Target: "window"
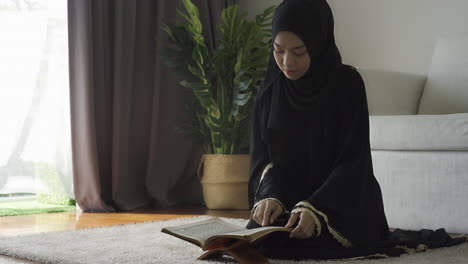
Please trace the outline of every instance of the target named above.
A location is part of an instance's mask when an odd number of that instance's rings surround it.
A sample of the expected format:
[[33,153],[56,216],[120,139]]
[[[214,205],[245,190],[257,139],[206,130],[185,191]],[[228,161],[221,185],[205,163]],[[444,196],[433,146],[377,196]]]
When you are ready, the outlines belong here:
[[53,202],[73,196],[72,187],[71,145],[69,103],[67,13],[66,0],[0,0],[0,142],[0,196],[5,197],[28,194],[39,195]]

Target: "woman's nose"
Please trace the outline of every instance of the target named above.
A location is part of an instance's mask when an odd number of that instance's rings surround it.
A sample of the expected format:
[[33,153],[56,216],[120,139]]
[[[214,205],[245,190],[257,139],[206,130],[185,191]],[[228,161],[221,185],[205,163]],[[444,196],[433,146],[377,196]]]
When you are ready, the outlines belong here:
[[283,63],[284,67],[288,69],[292,67],[293,65],[294,67],[294,60],[293,56],[290,55],[286,53],[283,58]]

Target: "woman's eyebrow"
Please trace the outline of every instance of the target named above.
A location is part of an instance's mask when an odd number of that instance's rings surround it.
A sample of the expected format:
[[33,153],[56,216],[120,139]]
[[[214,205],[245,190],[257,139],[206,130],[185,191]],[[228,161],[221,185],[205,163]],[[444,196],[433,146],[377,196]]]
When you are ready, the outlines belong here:
[[[306,45],[303,45],[299,46],[293,47],[294,50],[304,48],[305,46]],[[274,42],[274,45],[278,47],[281,47],[278,43]]]

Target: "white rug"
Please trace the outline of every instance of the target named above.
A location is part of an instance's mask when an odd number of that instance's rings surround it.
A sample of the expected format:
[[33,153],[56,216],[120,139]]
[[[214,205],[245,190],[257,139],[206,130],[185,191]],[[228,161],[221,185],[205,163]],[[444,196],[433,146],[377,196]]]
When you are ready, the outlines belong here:
[[[181,263],[236,263],[233,259],[227,257],[218,262],[208,261],[195,261],[202,252],[200,248],[182,240],[160,232],[162,227],[177,225],[208,219],[209,215],[190,218],[182,218],[165,221],[159,221],[71,231],[53,232],[17,237],[0,239],[0,254],[34,261],[42,263],[79,264],[111,264]],[[468,263],[468,242],[455,247],[430,250],[426,252],[394,258],[375,260],[364,260],[303,261],[299,262],[272,260],[271,263],[315,263],[352,264],[363,263],[367,264],[408,263],[415,264],[438,263]],[[226,221],[243,226],[246,224],[246,220],[222,218]]]

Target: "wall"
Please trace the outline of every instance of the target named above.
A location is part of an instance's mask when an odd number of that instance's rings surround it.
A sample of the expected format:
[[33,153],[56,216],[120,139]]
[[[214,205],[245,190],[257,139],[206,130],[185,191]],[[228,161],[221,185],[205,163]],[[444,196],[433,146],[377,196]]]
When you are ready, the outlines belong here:
[[[428,72],[435,43],[439,36],[468,35],[468,1],[464,0],[329,0],[335,19],[335,35],[338,46],[342,54],[344,63],[350,64],[357,67],[383,69],[424,74]],[[250,17],[260,12],[266,7],[279,4],[282,0],[239,0],[242,9],[249,12]]]

